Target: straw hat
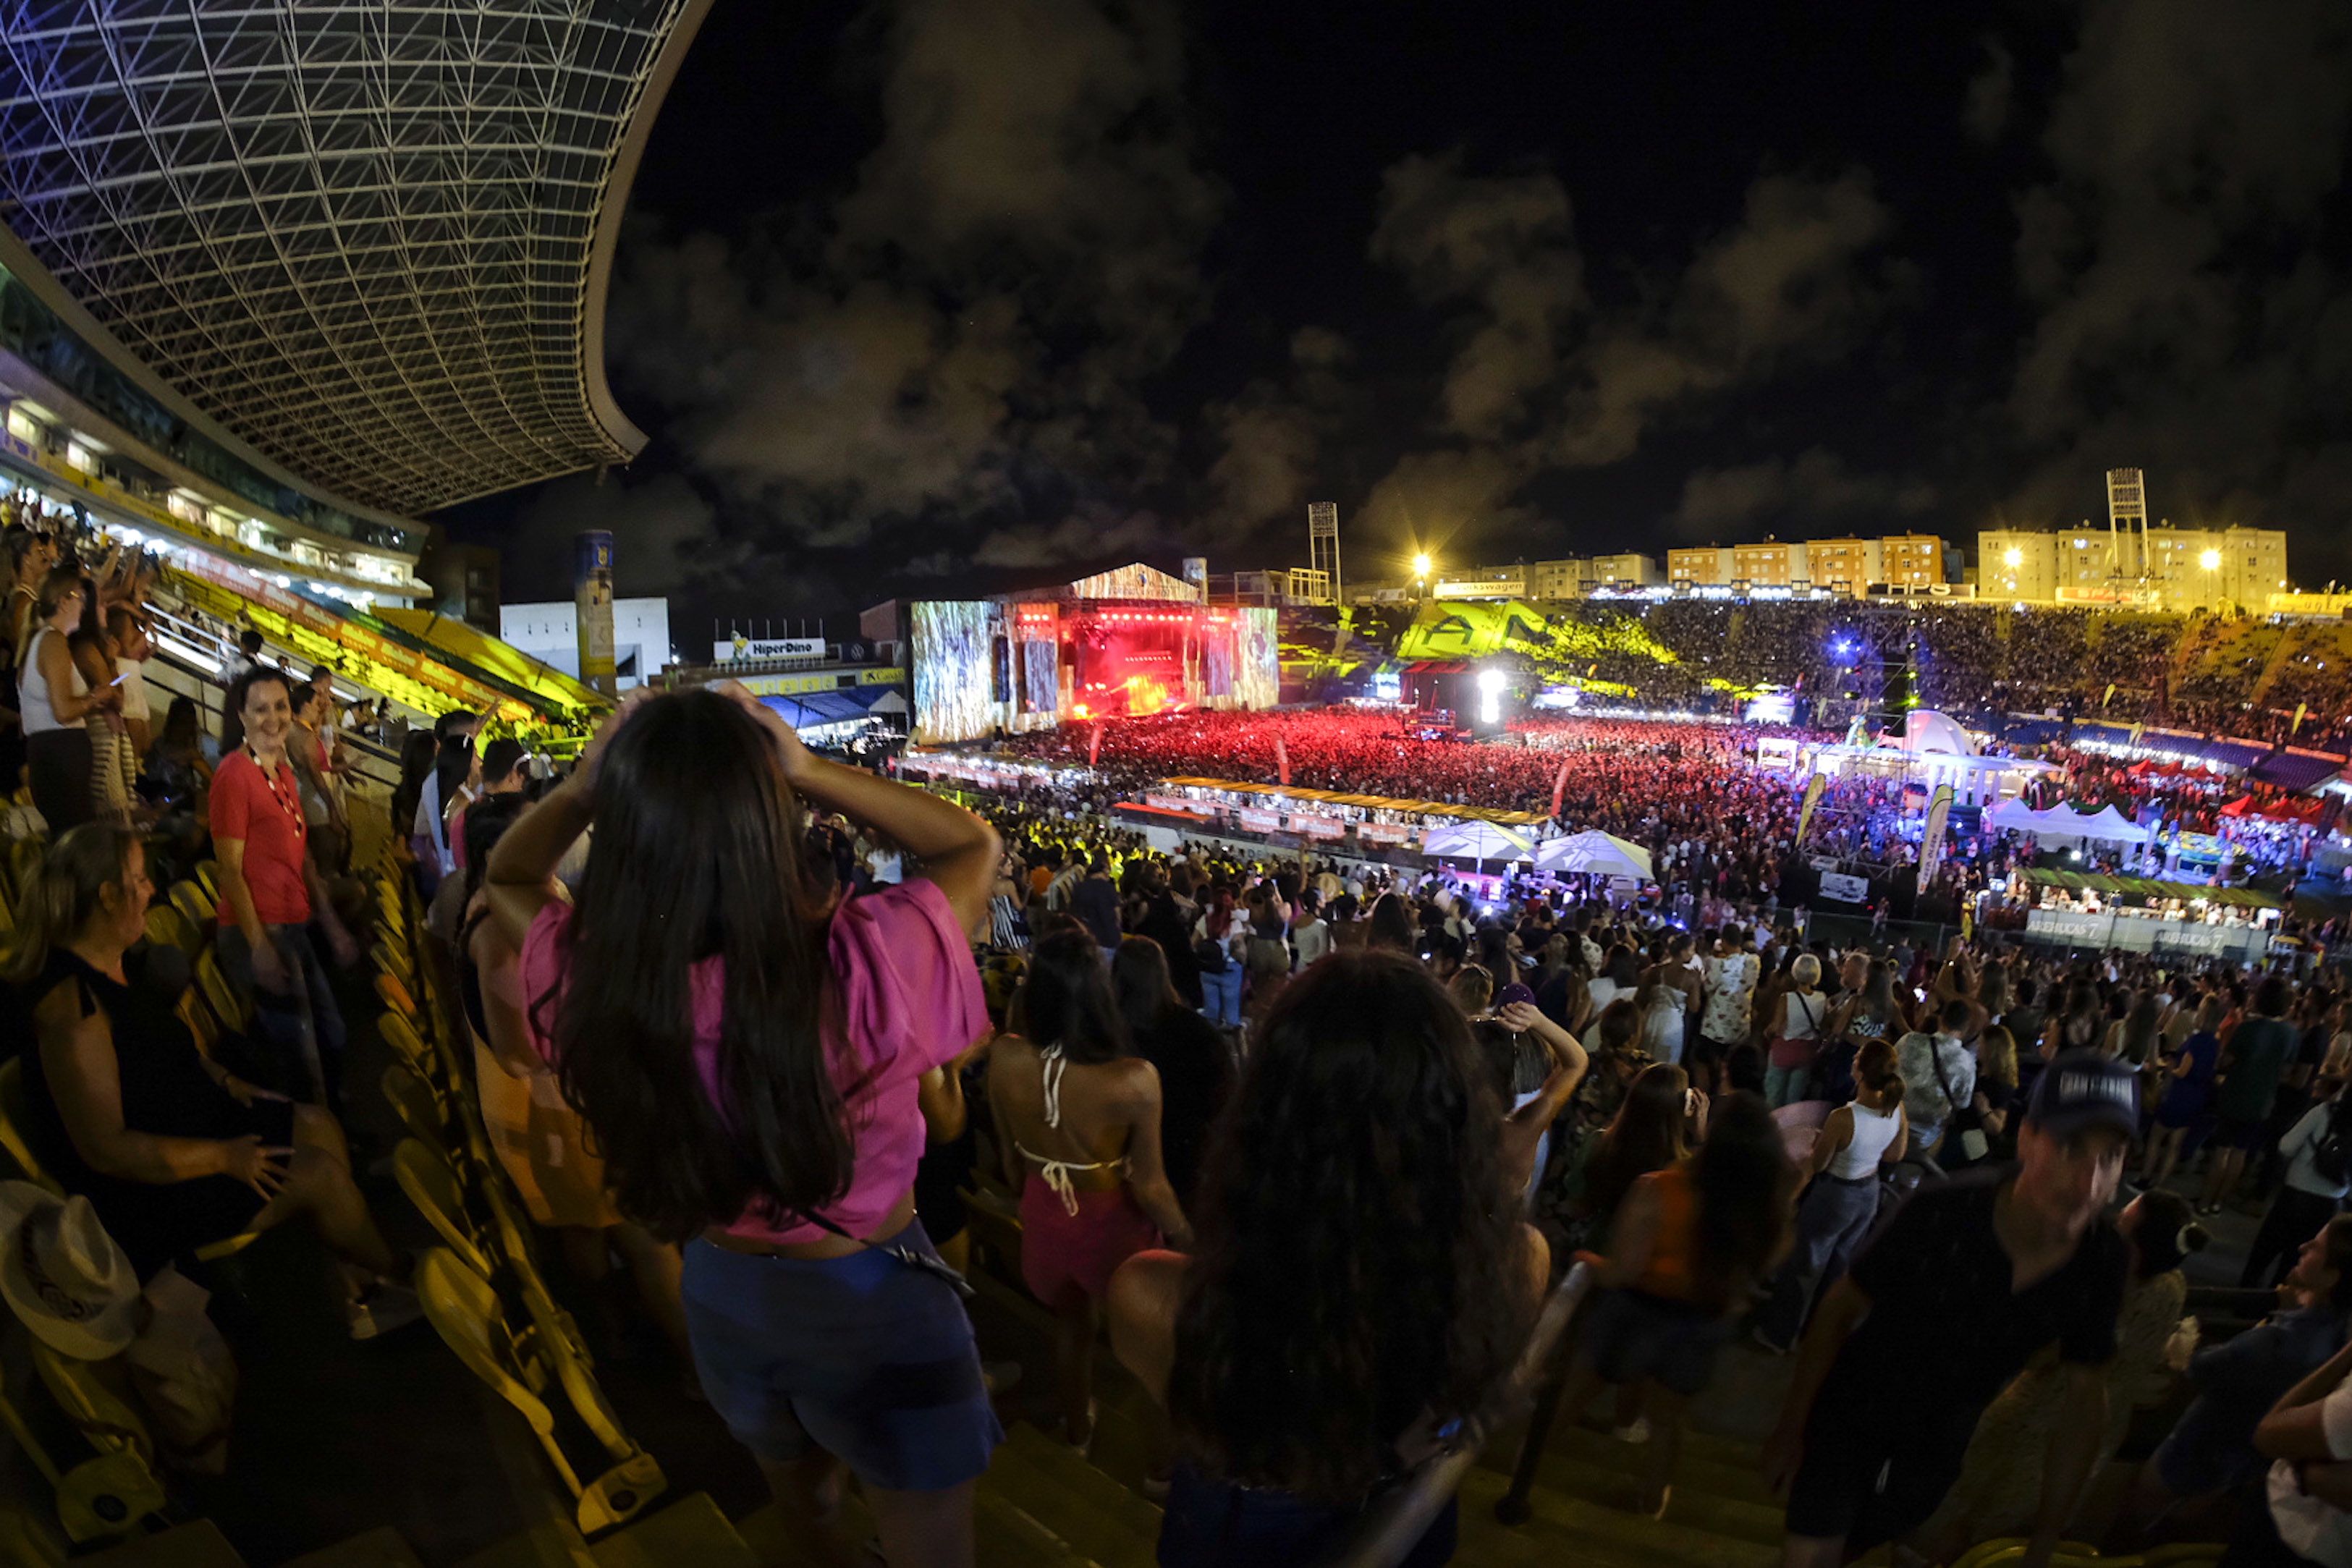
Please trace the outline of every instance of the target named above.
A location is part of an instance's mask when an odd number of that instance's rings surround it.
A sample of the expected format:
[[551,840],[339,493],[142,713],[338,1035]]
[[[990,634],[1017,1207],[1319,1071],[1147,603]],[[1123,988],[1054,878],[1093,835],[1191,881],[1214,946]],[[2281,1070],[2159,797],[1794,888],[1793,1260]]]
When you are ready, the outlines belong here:
[[122,1353],[133,1341],[141,1286],[127,1256],[105,1229],[86,1197],[64,1198],[25,1180],[0,1182],[0,1295],[36,1337],[59,1353],[85,1360],[104,1360]]

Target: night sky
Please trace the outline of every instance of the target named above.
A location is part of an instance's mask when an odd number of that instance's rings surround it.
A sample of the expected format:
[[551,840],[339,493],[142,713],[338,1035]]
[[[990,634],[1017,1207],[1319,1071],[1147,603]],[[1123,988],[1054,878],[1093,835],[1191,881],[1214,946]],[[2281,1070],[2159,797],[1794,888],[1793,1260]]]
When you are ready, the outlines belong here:
[[614,528],[622,593],[670,592],[682,646],[708,616],[845,615],[891,593],[954,597],[1129,559],[1208,554],[1213,570],[1304,563],[1306,503],[1338,501],[1349,575],[1388,576],[1414,539],[1452,561],[1496,561],[1853,530],[1927,529],[1971,548],[1979,527],[2104,520],[2103,470],[2142,465],[2156,517],[2285,528],[2301,584],[2352,576],[2352,203],[2341,188],[2352,120],[2352,8],[2338,0],[2122,0],[1980,6],[1096,4],[1094,0],[888,0],[868,5],[718,0],[657,120],[632,194],[606,323],[614,390],[653,442],[625,474],[556,482],[449,513],[457,535],[507,544],[508,599],[562,593],[573,528]]

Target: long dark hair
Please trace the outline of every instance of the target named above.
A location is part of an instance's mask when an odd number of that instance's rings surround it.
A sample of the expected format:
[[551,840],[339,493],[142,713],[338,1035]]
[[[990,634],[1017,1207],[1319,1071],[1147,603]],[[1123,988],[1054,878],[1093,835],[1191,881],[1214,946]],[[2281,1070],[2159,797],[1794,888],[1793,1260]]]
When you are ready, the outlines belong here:
[[456,792],[471,773],[474,761],[474,737],[470,732],[458,730],[443,738],[439,744],[434,771],[438,782],[438,806],[445,814],[456,798]]
[[1461,1013],[1423,969],[1404,955],[1369,950],[1331,954],[1294,980],[1269,1011],[1238,1095],[1221,1122],[1202,1187],[1195,1249],[1177,1323],[1168,1404],[1181,1452],[1206,1474],[1323,1501],[1357,1502],[1396,1464],[1393,1443],[1426,1414],[1442,1423],[1470,1410],[1517,1352],[1530,1316],[1528,1246],[1511,1206],[1496,1201],[1503,1182],[1494,1129],[1503,1113]]
[[1374,903],[1370,912],[1367,946],[1411,955],[1416,946],[1417,932],[1404,900],[1396,893],[1382,894]]
[[392,797],[392,820],[395,839],[405,841],[422,795],[424,780],[434,768],[437,746],[430,731],[413,729],[404,734],[400,759],[400,779]]
[[1779,1130],[1764,1100],[1749,1092],[1732,1092],[1717,1102],[1711,1111],[1706,1136],[1694,1161],[1692,1176],[1697,1197],[1696,1243],[1692,1280],[1701,1303],[1718,1310],[1728,1304],[1735,1291],[1759,1278],[1779,1252],[1790,1218],[1794,1173]]
[[1109,972],[1090,933],[1080,931],[1058,931],[1034,943],[1022,1005],[1024,1033],[1040,1047],[1059,1045],[1068,1061],[1080,1064],[1100,1064],[1129,1055],[1127,1030],[1112,995]]
[[[822,1019],[841,1006],[800,866],[801,808],[767,733],[734,702],[698,690],[648,701],[608,743],[595,790],[595,843],[563,936],[561,989],[530,999],[537,1027],[554,1039],[562,1094],[591,1127],[619,1208],[666,1239],[678,1240],[757,1207],[780,1222],[823,1207],[845,1191],[853,1173],[853,1128],[843,1092],[833,1082]],[[695,1004],[705,961],[718,963],[721,1001],[711,1094],[696,1051]]]
[[1634,1079],[1586,1168],[1582,1200],[1588,1212],[1606,1223],[1637,1178],[1676,1163],[1686,1154],[1685,1127],[1690,1081],[1685,1070],[1675,1064],[1660,1063],[1648,1066]]
[[1154,1031],[1170,1014],[1183,1009],[1184,1004],[1174,988],[1165,952],[1158,942],[1147,936],[1129,936],[1121,940],[1109,968],[1118,1009],[1131,1040],[1139,1041]]

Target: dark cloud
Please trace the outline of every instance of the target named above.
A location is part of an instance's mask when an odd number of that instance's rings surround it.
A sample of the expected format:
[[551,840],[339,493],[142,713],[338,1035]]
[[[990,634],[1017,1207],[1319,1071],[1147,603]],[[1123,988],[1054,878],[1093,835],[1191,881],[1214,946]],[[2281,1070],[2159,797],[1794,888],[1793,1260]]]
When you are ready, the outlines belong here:
[[2305,560],[2322,570],[2340,570],[2352,472],[2352,431],[2341,413],[2352,391],[2352,311],[2345,267],[2328,257],[2328,205],[2339,196],[2352,89],[2352,14],[2337,0],[2286,0],[2256,8],[2214,7],[2185,0],[2097,0],[2088,7],[2041,137],[2049,176],[2018,196],[2017,277],[2035,312],[2002,413],[2022,450],[2024,476],[2008,502],[2010,513],[2064,522],[2106,466],[2135,464],[2148,470],[2152,510],[2180,521],[2219,519],[2284,526],[2325,520],[2335,561]]
[[1735,538],[1759,524],[1780,522],[1797,527],[1853,527],[1867,532],[1907,528],[1937,503],[1936,490],[1922,480],[1854,472],[1836,454],[1816,446],[1790,460],[1774,457],[1748,465],[1695,472],[1685,481],[1680,503],[1669,522],[1677,534],[1691,540],[1710,542]]
[[1196,166],[1181,104],[1186,64],[1176,9],[1076,0],[898,0],[883,26],[882,137],[838,202],[756,221],[740,241],[639,233],[625,251],[608,330],[620,376],[670,413],[666,432],[684,465],[719,488],[736,531],[771,551],[855,551],[892,560],[1023,562],[1148,540],[1154,528],[1125,498],[1166,476],[1179,434],[1153,418],[1134,389],[1173,353],[1209,301],[1197,253],[1222,209],[1222,190]]
[[1984,40],[1985,65],[1969,81],[1962,110],[1962,122],[1969,134],[1977,141],[1989,143],[1997,141],[2010,126],[2015,86],[2015,59],[2007,47],[1997,37]]

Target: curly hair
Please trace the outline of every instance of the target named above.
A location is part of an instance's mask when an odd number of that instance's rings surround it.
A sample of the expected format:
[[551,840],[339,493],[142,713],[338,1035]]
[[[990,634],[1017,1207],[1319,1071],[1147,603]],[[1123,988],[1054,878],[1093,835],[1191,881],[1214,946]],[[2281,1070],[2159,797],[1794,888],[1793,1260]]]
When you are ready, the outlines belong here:
[[1287,988],[1268,1015],[1238,1096],[1221,1124],[1203,1183],[1195,1251],[1176,1326],[1169,1404],[1181,1450],[1202,1473],[1330,1502],[1358,1501],[1395,1466],[1394,1442],[1426,1414],[1442,1422],[1470,1410],[1518,1352],[1532,1313],[1528,1242],[1505,1192],[1496,1133],[1503,1111],[1458,1007],[1409,956],[1375,949],[1325,957]]

